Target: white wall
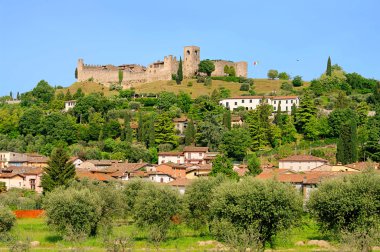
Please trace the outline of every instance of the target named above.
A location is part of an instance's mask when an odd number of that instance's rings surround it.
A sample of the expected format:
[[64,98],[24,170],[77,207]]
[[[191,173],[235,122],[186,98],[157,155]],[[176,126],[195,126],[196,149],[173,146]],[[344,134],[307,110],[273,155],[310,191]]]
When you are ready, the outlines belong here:
[[[231,110],[233,110],[239,107],[244,107],[248,110],[254,110],[260,103],[263,98],[256,98],[247,96],[247,98],[234,98],[224,99],[220,101],[220,104],[225,107]],[[286,98],[284,97],[280,98],[282,99],[273,97],[275,98],[266,97],[268,98],[264,98],[265,102],[269,105],[273,106],[273,111],[277,111],[278,104],[280,103],[281,111],[287,111],[290,113],[292,105],[295,104],[298,108],[299,104],[299,98],[292,97]]]
[[[150,174],[149,176],[149,180],[155,182],[160,183],[168,183],[174,180],[174,179],[169,176],[165,174]],[[161,181],[162,178],[162,182]]]
[[159,155],[158,158],[158,164],[162,164],[172,162],[170,163],[178,164],[182,164],[186,161],[184,161],[184,157],[183,155],[175,156]]
[[319,161],[315,161],[305,162],[306,161],[301,162],[297,161],[280,161],[279,164],[279,168],[282,169],[289,169],[293,171],[299,172],[304,171],[309,171],[314,168],[324,165],[326,162]]

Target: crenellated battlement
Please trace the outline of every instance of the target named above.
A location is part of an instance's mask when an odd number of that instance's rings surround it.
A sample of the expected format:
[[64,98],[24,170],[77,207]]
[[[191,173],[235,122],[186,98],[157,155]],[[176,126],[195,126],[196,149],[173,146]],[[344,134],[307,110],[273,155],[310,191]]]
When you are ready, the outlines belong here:
[[[175,56],[171,55],[166,55],[162,60],[158,60],[150,64],[146,67],[138,64],[124,64],[117,66],[109,64],[105,65],[91,64],[84,64],[84,60],[80,58],[77,63],[78,81],[85,81],[90,79],[103,84],[115,83],[119,81],[119,72],[123,71],[123,79],[122,84],[128,85],[132,83],[139,83],[150,82],[160,80],[171,80],[173,74],[177,73],[179,62]],[[200,62],[200,48],[196,46],[185,46],[183,53],[183,73],[185,78],[190,78],[196,75],[198,70],[198,66]],[[224,76],[224,66],[226,65],[235,67],[237,76],[247,76],[247,62],[236,62],[221,60],[214,60],[215,70],[211,75]]]

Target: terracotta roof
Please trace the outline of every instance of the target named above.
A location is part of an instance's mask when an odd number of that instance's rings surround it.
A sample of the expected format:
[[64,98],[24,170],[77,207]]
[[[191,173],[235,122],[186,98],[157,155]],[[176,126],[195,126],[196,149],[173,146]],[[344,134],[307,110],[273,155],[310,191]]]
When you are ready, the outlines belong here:
[[30,163],[47,163],[49,160],[49,158],[45,156],[33,154],[28,154],[27,157],[27,161]]
[[358,170],[362,171],[367,169],[370,168],[379,169],[379,163],[371,162],[358,162],[354,163],[345,165],[347,167]]
[[238,122],[242,120],[243,119],[239,116],[231,116],[231,122]]
[[208,147],[201,147],[191,146],[188,146],[184,147],[183,151],[186,152],[208,152]]
[[94,172],[83,171],[79,171],[77,170],[76,172],[76,176],[80,179],[86,178],[94,180],[103,181],[108,181],[115,180],[114,178],[107,174]]
[[184,178],[177,178],[179,179],[175,179],[175,180],[168,183],[168,185],[174,186],[177,187],[181,187],[188,186],[192,181],[188,179]]
[[234,171],[238,173],[238,176],[242,177],[243,176],[249,171],[247,168],[235,168]]
[[169,156],[182,156],[184,155],[183,152],[159,152],[158,155],[164,156],[162,155]]
[[131,173],[130,176],[131,177],[147,177],[149,176],[147,172],[145,171],[135,171]]
[[297,96],[237,96],[230,98],[225,98],[228,99],[262,99],[264,98],[277,100],[278,99],[295,99],[299,97]]
[[279,162],[290,161],[303,162],[318,161],[325,162],[327,163],[328,161],[324,159],[310,155],[295,155],[279,160]]
[[10,171],[14,174],[35,175],[39,175],[43,173],[43,169],[41,168],[32,167],[24,166],[11,166],[6,169]]
[[275,100],[290,99],[296,99],[299,97],[297,96],[274,96],[270,97],[267,97],[272,99]]
[[24,178],[25,178],[25,176],[21,174],[13,173],[0,173],[0,179],[3,178],[12,178],[18,176]]
[[193,165],[187,168],[186,169],[186,173],[188,173],[195,170],[200,171],[211,171],[212,169],[212,165],[210,164],[204,164],[200,165]]
[[181,117],[179,118],[175,118],[174,117],[173,122],[186,122],[188,120],[187,117]]

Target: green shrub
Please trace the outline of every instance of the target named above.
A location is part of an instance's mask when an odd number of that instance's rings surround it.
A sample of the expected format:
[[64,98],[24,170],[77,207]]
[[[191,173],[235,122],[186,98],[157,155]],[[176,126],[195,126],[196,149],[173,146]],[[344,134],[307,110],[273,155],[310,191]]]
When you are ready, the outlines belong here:
[[303,85],[303,81],[301,76],[298,75],[294,77],[292,81],[293,86],[295,87],[299,87]]
[[204,86],[211,86],[212,84],[212,78],[208,77],[206,79],[205,77]]
[[249,91],[250,88],[249,83],[242,83],[240,87],[240,91]]
[[206,78],[206,76],[197,76],[196,79],[197,79],[197,83],[204,83]]
[[177,74],[172,74],[171,77],[172,80],[176,80],[177,78]]
[[287,91],[292,91],[293,89],[293,88],[292,84],[291,84],[287,82],[283,82],[281,85],[280,89]]
[[1,206],[0,204],[0,234],[6,232],[10,231],[10,230],[14,225],[16,221],[16,218],[12,211],[7,207]]
[[187,85],[188,87],[192,87],[193,86],[193,82],[191,81],[189,81]]
[[129,101],[129,108],[135,110],[136,110],[140,109],[141,105],[141,103],[135,101],[131,101],[130,103]]
[[0,194],[0,200],[1,204],[8,207],[12,210],[21,210],[40,209],[41,207],[41,195],[36,193],[37,192],[29,190],[14,188],[13,188],[8,191]]

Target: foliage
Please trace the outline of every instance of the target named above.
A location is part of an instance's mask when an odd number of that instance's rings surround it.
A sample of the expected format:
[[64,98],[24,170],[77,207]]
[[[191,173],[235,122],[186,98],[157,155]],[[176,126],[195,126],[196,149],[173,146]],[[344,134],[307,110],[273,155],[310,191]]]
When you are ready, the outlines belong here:
[[197,132],[195,136],[195,142],[201,146],[206,146],[210,148],[212,150],[216,150],[220,143],[225,129],[224,128],[221,124],[220,120],[217,115],[213,115],[209,116],[206,116],[207,120],[200,121],[198,125],[197,126]]
[[135,94],[135,90],[130,89],[126,89],[124,90],[119,90],[119,97],[124,98],[130,98],[134,96]]
[[3,207],[5,206],[0,205],[0,234],[10,231],[11,228],[15,225],[16,219],[15,215],[12,212],[8,207]]
[[182,58],[180,57],[179,65],[178,68],[176,78],[177,84],[180,84],[182,82],[183,78],[183,71],[182,62]]
[[49,161],[48,162],[48,166],[44,168],[44,173],[41,180],[41,184],[44,190],[44,192],[48,192],[59,186],[64,186],[68,184],[75,176],[75,167],[73,163],[69,161],[69,157],[63,148],[56,148],[52,153]]
[[222,137],[220,149],[225,153],[226,153],[229,158],[232,158],[236,160],[242,161],[244,158],[251,145],[251,140],[248,129],[242,128],[233,128],[230,130],[225,132]]
[[298,75],[294,77],[292,81],[292,85],[295,87],[299,87],[303,85],[303,81],[301,76]]
[[[332,234],[339,237],[343,233],[348,232],[352,234],[359,234],[363,237],[372,237],[380,232],[380,200],[378,196],[380,192],[380,176],[369,171],[369,173],[362,173],[341,177],[323,182],[316,191],[311,194],[310,199],[307,205],[311,213],[316,219],[320,225],[321,230]],[[368,251],[367,248],[363,248],[359,251]],[[365,242],[363,245],[368,246]]]
[[172,121],[169,116],[165,113],[163,113],[157,116],[154,126],[155,134],[155,143],[158,144],[163,144],[167,143],[177,147],[178,144],[178,140],[176,135],[175,134],[174,129],[174,125]]
[[196,132],[193,120],[189,120],[189,121],[186,128],[184,132],[185,138],[185,145],[187,146],[192,144],[193,142],[194,144]]
[[121,84],[123,80],[123,71],[119,69],[118,72],[118,83]]
[[223,115],[223,124],[229,131],[231,128],[231,112],[228,108],[225,113]]
[[0,200],[1,204],[5,206],[10,208],[12,210],[21,210],[40,209],[41,205],[41,195],[38,194],[34,191],[16,188],[10,188],[7,192],[3,193],[0,193]]
[[212,79],[210,77],[206,77],[204,81],[204,86],[206,86],[210,87],[212,84]]
[[248,83],[242,83],[239,90],[242,91],[249,91],[250,87]]
[[331,61],[331,59],[329,55],[327,63],[326,74],[327,76],[331,76],[332,72]]
[[248,163],[247,167],[249,171],[249,175],[253,175],[254,176],[259,175],[262,171],[260,160],[257,156],[256,153],[253,153],[248,156]]
[[157,108],[164,111],[167,111],[172,105],[177,103],[177,97],[174,93],[170,92],[161,92],[158,97],[157,102]]
[[221,176],[216,177],[202,178],[195,180],[187,187],[184,197],[184,219],[188,225],[196,230],[202,230],[202,228],[209,228],[210,224],[211,216],[210,202],[212,201],[213,197],[213,190],[218,186],[224,181],[225,181],[225,177]]
[[337,152],[336,156],[337,162],[339,162],[343,164],[343,165],[357,162],[358,158],[358,150],[357,133],[357,129],[356,122],[349,120],[351,121],[345,122],[344,122],[340,130],[339,141],[338,139],[337,148]]
[[287,73],[285,72],[281,72],[278,74],[278,78],[281,80],[289,80],[290,79],[290,75]]
[[284,82],[282,83],[280,88],[283,90],[288,91],[292,91],[293,89],[293,85],[288,83],[289,82]]
[[278,76],[278,71],[273,69],[269,69],[267,74],[268,78],[273,80],[277,78]]
[[31,93],[37,100],[38,101],[45,103],[49,103],[52,99],[53,101],[55,91],[54,88],[49,85],[47,81],[41,80],[31,92]]
[[304,130],[305,125],[309,122],[312,117],[315,116],[317,111],[313,101],[308,93],[307,93],[301,98],[299,107],[297,108],[295,125],[296,125],[298,131],[303,132]]
[[[181,209],[181,205],[178,192],[169,187],[157,184],[149,183],[144,189],[139,191],[137,195],[137,199],[134,205],[134,217],[137,227],[142,229],[153,230],[149,234],[151,240],[164,240],[169,229],[173,224],[171,220],[175,215],[180,213]],[[158,233],[159,237],[156,236]]]
[[272,113],[272,106],[265,104],[263,104],[258,106],[255,110],[250,110],[247,116],[246,121],[250,135],[252,140],[252,144],[251,148],[254,152],[270,144],[271,140],[271,129],[270,124],[269,117]]
[[336,109],[331,112],[328,117],[328,123],[331,128],[331,136],[337,137],[340,134],[342,127],[343,124],[351,120],[355,121],[357,123],[358,120],[355,111],[352,110],[348,108],[344,108],[346,109]]
[[181,91],[178,95],[177,98],[177,102],[178,106],[184,113],[188,113],[190,109],[191,103],[192,105],[192,100],[190,95],[186,93]]
[[[287,229],[295,224],[299,219],[302,212],[302,200],[300,195],[289,185],[272,180],[263,181],[250,178],[247,178],[239,182],[232,182],[224,183],[214,190],[214,196],[210,206],[212,213],[213,221],[212,230],[218,239],[225,240],[224,232],[228,227],[232,228],[235,233],[241,235],[245,232],[249,232],[255,230],[256,236],[248,240],[249,247],[253,247],[260,251],[264,251],[265,243],[268,242],[273,246],[275,236],[280,232]],[[222,224],[226,224],[222,230],[215,228]]]
[[34,136],[38,134],[40,132],[42,117],[43,119],[43,111],[39,108],[35,107],[30,108],[26,109],[22,116],[20,117],[19,124],[19,129],[20,133],[25,135],[30,134]]
[[238,174],[233,169],[233,165],[231,161],[227,156],[223,155],[218,155],[212,162],[212,169],[209,175],[214,177],[218,175],[222,174],[230,178],[234,179],[238,179]]
[[226,65],[224,67],[224,73],[228,76],[234,76],[232,77],[236,76],[236,72],[234,66],[230,66]]
[[206,60],[208,59],[200,61],[200,62],[198,66],[198,72],[207,74],[207,76],[211,76],[211,74],[215,69],[215,64],[210,60]]

